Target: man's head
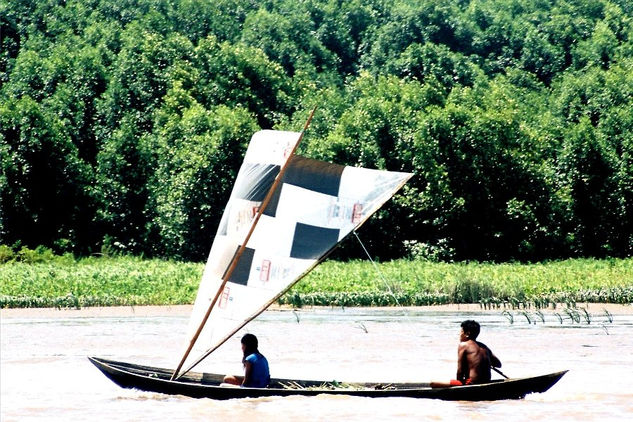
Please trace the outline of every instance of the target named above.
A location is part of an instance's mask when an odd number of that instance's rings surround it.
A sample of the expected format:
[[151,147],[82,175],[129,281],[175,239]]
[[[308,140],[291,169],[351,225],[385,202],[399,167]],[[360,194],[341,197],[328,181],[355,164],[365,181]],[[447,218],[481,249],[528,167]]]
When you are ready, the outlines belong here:
[[255,335],[248,333],[241,338],[242,350],[244,351],[245,357],[249,355],[256,352],[258,348],[258,341]]
[[480,332],[480,324],[473,320],[466,320],[461,323],[461,328],[467,339],[474,340],[476,339]]

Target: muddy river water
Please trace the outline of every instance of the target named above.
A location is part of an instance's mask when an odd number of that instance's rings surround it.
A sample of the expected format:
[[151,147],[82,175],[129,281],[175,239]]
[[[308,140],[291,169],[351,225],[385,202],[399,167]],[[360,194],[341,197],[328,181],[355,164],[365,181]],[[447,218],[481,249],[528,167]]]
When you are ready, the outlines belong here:
[[282,397],[220,401],[173,396],[121,389],[104,376],[85,358],[91,355],[154,366],[173,368],[179,360],[188,319],[186,312],[172,308],[163,308],[151,313],[131,311],[123,314],[89,314],[64,311],[4,313],[1,319],[1,393],[0,408],[2,421],[165,421],[242,420],[255,421],[402,420],[457,421],[461,420],[534,421],[611,421],[633,420],[633,312],[606,312],[597,305],[576,320],[559,309],[541,313],[497,310],[367,309],[318,308],[267,311],[209,357],[196,370],[223,373],[241,372],[239,337],[246,331],[256,334],[260,341],[260,351],[268,357],[273,376],[347,381],[416,381],[447,380],[454,377],[459,324],[463,319],[475,319],[483,325],[479,340],[487,344],[502,361],[504,373],[511,377],[529,376],[569,369],[569,373],[547,393],[530,395],[522,400],[490,402],[447,402],[424,399],[391,398],[377,399],[344,396]]

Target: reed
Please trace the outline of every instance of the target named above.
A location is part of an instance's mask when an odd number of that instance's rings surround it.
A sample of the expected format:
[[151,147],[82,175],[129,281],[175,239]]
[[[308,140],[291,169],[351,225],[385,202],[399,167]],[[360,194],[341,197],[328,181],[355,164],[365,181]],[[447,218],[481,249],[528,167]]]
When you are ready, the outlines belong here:
[[569,321],[570,324],[585,324],[590,325],[595,322],[599,324],[604,329],[607,334],[609,334],[606,326],[613,323],[613,315],[607,311],[601,314],[592,314],[584,307],[578,307],[576,308],[566,307],[563,312],[566,316],[561,315],[559,312],[547,313],[537,310],[533,313],[525,310],[515,311],[515,312],[504,310],[501,314],[507,319],[510,324],[514,324],[515,320],[515,316],[523,316],[528,324],[537,324],[538,320],[544,324],[549,317],[555,317],[558,322],[562,325],[564,321]]
[[580,310],[582,311],[582,315],[584,319],[588,325],[591,324],[591,316],[587,310],[585,309],[587,308],[581,308]]
[[558,319],[560,324],[562,325],[563,323],[563,318],[561,314],[557,312],[554,314]]
[[521,311],[520,314],[524,316],[526,319],[528,324],[531,324],[532,322],[531,316],[529,312],[525,311]]
[[572,322],[579,323],[580,321],[580,315],[576,309],[574,308],[569,307],[565,309],[564,310],[564,311],[569,317]]

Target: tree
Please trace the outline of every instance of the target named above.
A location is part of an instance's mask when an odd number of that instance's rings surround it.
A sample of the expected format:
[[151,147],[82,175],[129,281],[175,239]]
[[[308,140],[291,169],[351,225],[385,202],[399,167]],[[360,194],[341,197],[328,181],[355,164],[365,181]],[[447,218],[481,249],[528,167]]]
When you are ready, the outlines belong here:
[[473,86],[477,74],[481,72],[477,65],[471,62],[459,53],[453,53],[445,46],[432,43],[419,44],[415,43],[407,47],[400,57],[388,65],[385,70],[400,77],[417,79],[422,82],[429,78],[436,79],[449,91],[454,85]]
[[201,260],[207,255],[209,246],[219,222],[250,137],[257,129],[252,116],[243,109],[218,106],[208,110],[189,98],[189,105],[179,110],[170,108],[186,99],[176,87],[170,94],[172,98],[181,97],[174,102],[167,98],[165,107],[159,112],[160,129],[151,137],[145,140],[153,154],[153,167],[155,171],[149,184],[151,200],[148,212],[156,215],[149,223],[157,238],[157,243],[152,247],[157,254],[191,260]]
[[118,128],[113,131],[112,135],[103,141],[97,156],[96,177],[96,192],[99,206],[95,221],[99,230],[97,230],[105,246],[127,253],[141,253],[150,251],[149,245],[145,243],[147,235],[146,230],[147,219],[146,210],[148,199],[148,182],[152,172],[148,151],[144,150],[140,139],[143,135],[142,128],[133,112],[122,117]]
[[283,72],[280,66],[266,57],[261,50],[241,44],[220,43],[213,37],[209,37],[199,43],[195,50],[192,94],[200,104],[208,108],[221,104],[233,107],[244,107],[256,115],[261,127],[270,127],[284,115],[292,111],[296,101],[294,97],[295,90],[291,81]]
[[247,17],[245,21],[241,40],[247,45],[259,48],[273,61],[280,64],[290,77],[300,70],[313,74],[330,71],[336,68],[335,60],[331,52],[324,47],[322,43],[312,35],[315,29],[313,24],[304,13],[291,13],[284,15],[266,10],[262,8]]
[[615,58],[616,53],[619,43],[616,36],[606,23],[601,21],[596,24],[591,38],[578,43],[574,51],[574,56],[573,60],[577,70],[586,66],[597,66],[607,70],[611,63]]
[[19,14],[14,11],[10,11],[6,3],[1,3],[0,6],[0,85],[6,83],[9,78],[9,74],[13,65],[13,61],[17,55],[20,48],[19,28],[15,16]]
[[409,2],[397,2],[389,9],[388,18],[383,22],[377,22],[377,26],[368,32],[369,36],[366,42],[370,49],[361,60],[362,65],[373,74],[380,74],[383,67],[388,65],[397,58],[412,44],[421,44],[430,43],[443,45],[456,52],[470,44],[471,34],[470,28],[466,26],[457,18],[458,14],[455,6],[449,3],[441,4],[434,1],[424,0],[413,5]]
[[79,158],[77,148],[63,132],[60,122],[54,117],[46,114],[32,98],[25,96],[18,100],[3,101],[0,105],[0,153],[2,169],[0,181],[0,206],[3,211],[1,215],[0,243],[9,245],[20,240],[24,246],[34,247],[41,244],[50,247],[55,246],[57,241],[70,242],[76,252],[85,252],[92,241],[89,228],[92,201],[90,183],[92,170]]
[[[424,85],[416,81],[404,81],[392,76],[375,78],[366,72],[348,87],[345,97],[354,99],[337,110],[341,114],[336,118],[331,118],[333,129],[330,133],[321,137],[310,136],[306,139],[307,145],[304,149],[304,153],[312,157],[342,164],[372,168],[406,171],[418,170],[412,165],[411,145],[415,131],[416,115],[429,106],[444,101],[443,92],[437,83]],[[402,255],[405,246],[397,227],[410,224],[411,210],[408,198],[403,198],[401,202],[390,202],[377,217],[367,222],[363,229],[368,247],[378,256],[385,259]],[[340,257],[359,257],[359,249],[355,247],[348,249],[344,246],[336,255]],[[319,108],[318,121],[322,118],[322,112]],[[325,110],[327,117],[330,110]],[[409,183],[415,185],[415,180]]]
[[116,129],[125,114],[135,113],[137,122],[145,132],[151,131],[151,124],[154,111],[161,105],[162,99],[169,87],[170,73],[175,65],[192,60],[193,46],[184,36],[177,34],[171,34],[165,37],[148,31],[138,24],[132,24],[127,27],[122,35],[123,45],[112,66],[112,74],[106,90],[98,105],[102,138],[107,138],[112,131]]
[[565,64],[565,58],[564,51],[558,46],[550,43],[546,36],[538,31],[534,30],[530,30],[526,34],[522,49],[520,61],[522,68],[535,74],[544,84],[549,84],[554,76],[562,70]]
[[581,255],[603,257],[618,252],[613,249],[612,240],[617,237],[615,231],[619,227],[620,207],[612,193],[617,189],[615,177],[617,170],[613,165],[616,161],[615,152],[605,140],[601,138],[587,117],[583,117],[577,125],[571,127],[565,141],[560,159],[561,173],[565,175],[563,181],[572,199],[571,204],[574,219],[573,244],[575,252]]

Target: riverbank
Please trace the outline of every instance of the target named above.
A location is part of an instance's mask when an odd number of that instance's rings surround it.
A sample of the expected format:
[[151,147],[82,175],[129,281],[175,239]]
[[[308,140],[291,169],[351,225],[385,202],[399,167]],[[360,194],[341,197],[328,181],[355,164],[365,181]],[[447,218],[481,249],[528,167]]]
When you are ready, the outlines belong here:
[[[164,316],[187,316],[191,313],[192,305],[173,305],[169,306],[122,306],[100,307],[89,307],[77,309],[39,308],[22,308],[0,309],[0,318],[62,318],[85,317],[127,317],[136,316],[141,317]],[[447,305],[420,306],[410,307],[371,307],[377,309],[407,310],[419,312],[463,312],[468,313],[491,312],[491,309],[485,309],[479,304],[451,304]],[[605,314],[605,311],[614,315],[633,315],[633,305],[628,305],[604,303],[588,303],[584,304],[577,304],[577,309],[584,309],[591,314]],[[284,305],[273,305],[268,308],[269,311],[294,311],[292,307]],[[555,308],[539,309],[544,314],[559,312],[566,307],[563,303]],[[327,309],[332,307],[304,307],[300,311],[309,311],[315,309]],[[505,310],[501,308],[497,310],[501,313]]]

